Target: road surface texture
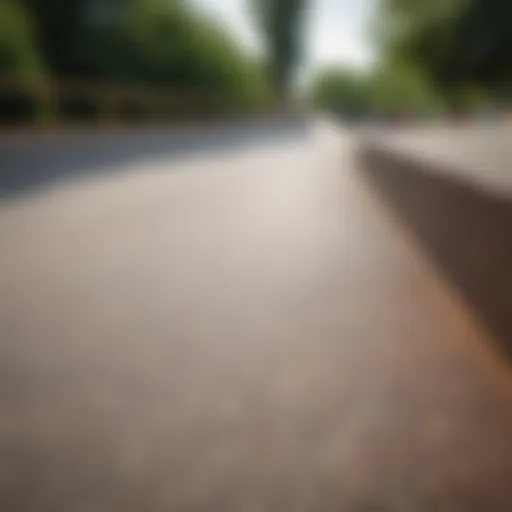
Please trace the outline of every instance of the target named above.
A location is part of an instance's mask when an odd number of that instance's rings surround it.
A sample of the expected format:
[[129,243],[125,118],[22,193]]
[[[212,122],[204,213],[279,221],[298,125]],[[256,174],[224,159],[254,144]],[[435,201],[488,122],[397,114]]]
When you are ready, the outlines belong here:
[[198,152],[186,159],[147,152],[138,157],[103,160],[95,175],[10,195],[0,205],[1,264],[0,269],[0,510],[17,512],[302,511],[512,511],[512,384],[509,366],[492,331],[402,217],[380,180],[358,168],[351,136],[325,124],[280,139],[233,146],[228,150]]

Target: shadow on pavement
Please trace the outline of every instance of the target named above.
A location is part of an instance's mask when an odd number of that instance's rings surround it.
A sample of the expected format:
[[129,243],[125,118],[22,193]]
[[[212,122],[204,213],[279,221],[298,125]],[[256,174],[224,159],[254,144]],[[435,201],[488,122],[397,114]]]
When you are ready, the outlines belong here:
[[0,197],[16,195],[62,180],[74,179],[121,169],[122,165],[144,159],[165,160],[181,159],[193,156],[208,154],[214,155],[259,145],[278,144],[285,142],[299,141],[308,135],[309,129],[307,122],[303,120],[264,120],[266,121],[232,123],[198,129],[151,129],[128,132],[90,132],[83,134],[52,134],[23,136],[18,140],[14,137],[7,137],[0,141]]
[[488,328],[512,362],[512,201],[497,197],[462,182],[437,173],[420,163],[413,164],[402,157],[368,149],[362,155],[364,174],[376,187],[405,224],[412,229],[417,238],[446,276],[457,286]]

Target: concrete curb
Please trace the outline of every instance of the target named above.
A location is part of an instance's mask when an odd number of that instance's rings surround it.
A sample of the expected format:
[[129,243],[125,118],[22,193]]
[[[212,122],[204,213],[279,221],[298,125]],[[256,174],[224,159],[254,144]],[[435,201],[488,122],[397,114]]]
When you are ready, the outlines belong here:
[[508,356],[512,359],[512,318],[510,311],[512,292],[512,199],[509,192],[499,192],[461,174],[448,165],[436,164],[413,153],[408,154],[390,149],[372,141],[361,141],[359,152],[362,175],[418,243],[446,280],[455,287],[489,332],[498,342]]
[[507,200],[512,199],[512,146],[507,132],[501,132],[494,129],[485,131],[476,128],[471,132],[449,131],[436,133],[416,131],[385,134],[362,134],[360,146],[360,156],[363,161],[406,167],[415,172],[427,172],[483,193]]

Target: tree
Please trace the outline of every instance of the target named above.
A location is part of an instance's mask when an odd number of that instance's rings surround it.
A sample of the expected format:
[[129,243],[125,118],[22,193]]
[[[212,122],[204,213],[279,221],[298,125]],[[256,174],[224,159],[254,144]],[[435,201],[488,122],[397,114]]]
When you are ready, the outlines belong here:
[[375,69],[364,72],[347,68],[334,68],[325,70],[318,75],[313,86],[313,98],[316,106],[350,119],[357,119],[377,115],[386,117],[407,114],[423,117],[434,115],[443,110],[443,103],[427,80],[417,68],[406,65],[402,62],[386,62],[385,66],[377,65]]
[[402,60],[397,61],[388,60],[375,68],[369,76],[367,85],[368,103],[371,111],[379,115],[390,116],[408,114],[423,117],[433,116],[443,111],[445,107],[442,98],[430,82],[428,77],[421,69]]
[[232,104],[257,102],[266,94],[265,85],[259,65],[246,56],[235,40],[213,21],[190,9],[184,0],[22,0],[37,22],[37,32],[42,52],[46,57],[52,74],[61,79],[83,79],[106,83],[170,87],[207,96],[229,97]]
[[86,42],[84,36],[89,9],[93,6],[95,0],[19,0],[34,21],[38,46],[41,53],[45,58],[51,71],[60,76],[81,76],[84,72],[84,63],[82,53]]
[[381,62],[402,62],[420,69],[432,79],[435,85],[446,94],[459,86],[462,80],[462,65],[459,48],[460,42],[462,0],[383,0],[381,7],[378,38],[381,46]]
[[3,0],[0,6],[0,73],[4,76],[13,77],[27,81],[35,80],[41,78],[44,74],[44,63],[38,51],[35,37],[33,24],[20,4],[15,0]]
[[361,72],[346,68],[330,68],[323,71],[315,78],[312,89],[313,102],[318,108],[332,112],[347,118],[358,118],[368,113],[370,105],[370,99],[368,94],[367,79]]
[[512,84],[512,33],[510,25],[512,18],[512,3],[508,0],[469,0],[464,13],[462,27],[462,43],[465,53],[465,71],[477,84],[493,88],[510,88]]
[[441,93],[453,104],[458,104],[468,88],[484,88],[492,91],[511,84],[512,74],[512,62],[509,57],[512,51],[512,32],[509,25],[512,14],[512,3],[508,0],[382,0],[377,25],[377,38],[383,50],[380,58],[384,61],[391,59],[396,61],[401,59],[409,65],[415,66],[425,73]]
[[302,55],[302,42],[304,15],[307,5],[307,0],[252,0],[257,19],[265,41],[269,72],[273,86],[278,96],[283,98],[290,89],[296,67]]
[[49,92],[47,71],[43,57],[39,51],[36,41],[34,24],[20,2],[16,0],[3,0],[0,4],[0,77],[4,80],[0,85],[2,92],[0,99],[0,116],[4,122],[30,121],[47,119],[51,118],[51,100]]
[[[115,111],[129,111],[131,117],[163,116],[162,111],[209,115],[255,108],[265,105],[270,95],[261,65],[246,54],[234,38],[213,20],[192,9],[186,0],[0,0],[0,71],[19,77],[30,72],[29,85],[35,84],[35,73],[47,70],[48,77],[53,79],[39,87],[31,87],[44,102],[54,104],[56,113],[72,118],[105,118]],[[53,82],[62,83],[64,87],[54,89]]]

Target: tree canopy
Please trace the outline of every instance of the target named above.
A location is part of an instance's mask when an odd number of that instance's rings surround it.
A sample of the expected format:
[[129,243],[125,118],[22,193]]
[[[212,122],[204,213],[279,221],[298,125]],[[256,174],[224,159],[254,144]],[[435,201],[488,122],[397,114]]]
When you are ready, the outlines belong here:
[[373,115],[391,116],[410,113],[415,115],[428,116],[443,112],[448,108],[457,112],[472,112],[502,98],[510,100],[512,96],[512,31],[509,26],[512,15],[512,3],[508,0],[380,0],[374,21],[375,40],[378,50],[375,65],[365,73],[344,69],[324,71],[316,80],[314,93],[317,104],[324,108],[344,114],[355,111]]
[[363,73],[347,68],[329,68],[322,71],[315,79],[313,86],[313,100],[316,105],[322,109],[330,111],[348,118],[357,118],[362,116],[367,113],[370,107],[368,92],[368,82],[367,78]]
[[185,0],[2,0],[0,7],[0,71],[3,76],[18,77],[23,73],[46,70],[50,77],[62,82],[95,83],[116,86],[142,86],[186,93],[190,97],[212,98],[227,109],[235,109],[262,104],[267,101],[268,89],[262,64],[249,56],[225,28],[195,9]]
[[34,27],[32,21],[20,4],[15,0],[3,0],[0,4],[0,73],[5,74],[15,74],[21,78],[28,80],[33,80],[41,76],[44,72],[44,63],[38,51],[37,47]]
[[330,68],[319,73],[314,82],[312,92],[314,104],[323,110],[329,111],[348,119],[358,119],[370,116],[386,117],[410,114],[425,116],[432,116],[443,111],[444,106],[440,97],[418,69],[400,62],[387,62],[385,66],[378,65],[373,69],[363,71],[349,68]]
[[308,4],[308,0],[251,0],[255,15],[264,38],[268,62],[268,68],[274,88],[279,96],[283,96],[288,92],[294,77],[294,73],[302,55],[303,45],[304,23],[305,12]]
[[496,89],[510,84],[512,75],[512,61],[510,57],[512,50],[512,31],[509,26],[512,15],[512,3],[508,0],[381,0],[377,26],[377,41],[381,47],[381,59],[401,59],[422,70],[443,95],[453,96],[470,87],[481,87],[489,89]]

